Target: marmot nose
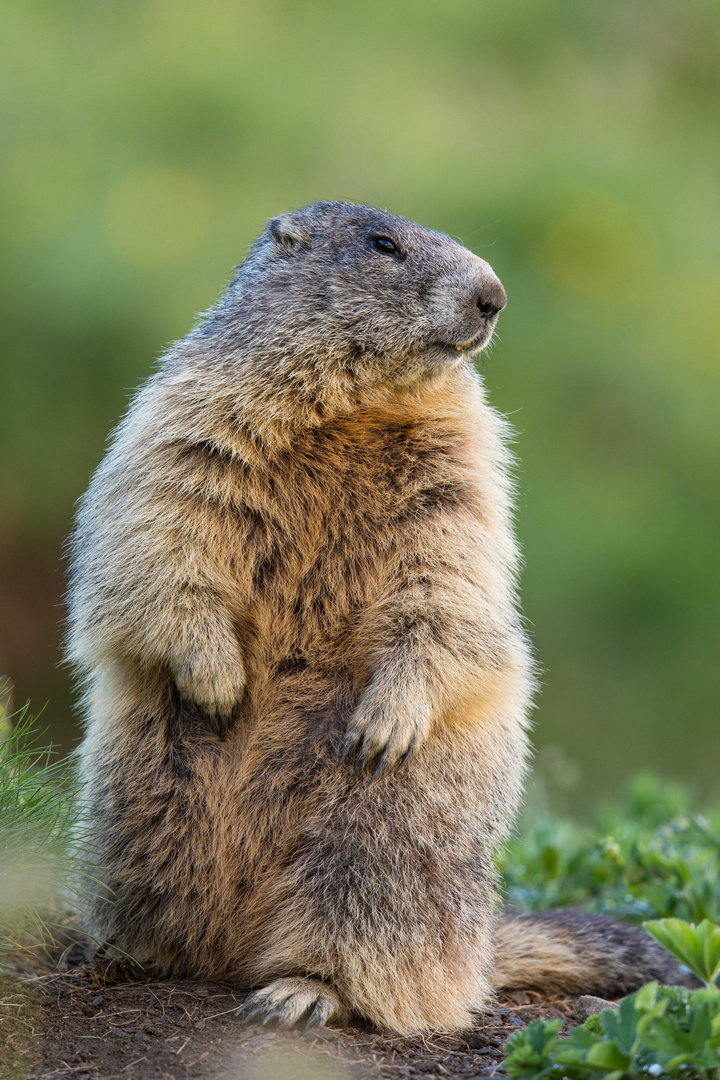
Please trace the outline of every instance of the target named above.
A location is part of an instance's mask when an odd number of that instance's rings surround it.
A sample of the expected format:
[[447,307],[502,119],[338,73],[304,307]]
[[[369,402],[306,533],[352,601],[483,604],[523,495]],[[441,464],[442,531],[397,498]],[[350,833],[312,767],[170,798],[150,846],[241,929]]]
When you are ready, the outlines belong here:
[[476,305],[482,317],[487,320],[495,316],[506,306],[507,298],[504,290],[499,280],[494,276],[490,278],[484,278],[476,295]]

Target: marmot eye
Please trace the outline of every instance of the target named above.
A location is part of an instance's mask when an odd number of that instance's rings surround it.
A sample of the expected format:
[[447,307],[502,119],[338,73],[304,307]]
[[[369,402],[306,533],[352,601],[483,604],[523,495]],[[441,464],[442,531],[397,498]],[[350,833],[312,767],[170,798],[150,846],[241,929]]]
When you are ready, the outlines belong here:
[[399,254],[399,249],[393,240],[386,236],[374,236],[371,241],[373,247],[382,254],[389,255],[395,255]]

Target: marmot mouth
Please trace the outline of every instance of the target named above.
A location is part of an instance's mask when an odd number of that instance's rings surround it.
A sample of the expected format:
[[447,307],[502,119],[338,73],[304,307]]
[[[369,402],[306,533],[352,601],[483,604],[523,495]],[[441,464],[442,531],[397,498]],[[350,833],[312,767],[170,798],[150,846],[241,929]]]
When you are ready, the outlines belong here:
[[446,350],[461,353],[475,351],[485,346],[488,342],[491,336],[492,331],[488,332],[488,328],[484,328],[468,340],[460,342],[436,341],[431,344]]

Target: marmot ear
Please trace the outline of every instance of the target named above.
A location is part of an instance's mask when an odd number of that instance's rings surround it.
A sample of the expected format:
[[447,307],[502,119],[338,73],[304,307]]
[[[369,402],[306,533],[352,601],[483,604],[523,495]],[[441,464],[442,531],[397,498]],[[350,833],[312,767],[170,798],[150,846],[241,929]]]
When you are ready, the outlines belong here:
[[290,213],[286,213],[270,221],[269,226],[270,233],[274,241],[278,244],[287,252],[293,252],[309,239],[309,233],[306,227],[302,224],[297,215]]

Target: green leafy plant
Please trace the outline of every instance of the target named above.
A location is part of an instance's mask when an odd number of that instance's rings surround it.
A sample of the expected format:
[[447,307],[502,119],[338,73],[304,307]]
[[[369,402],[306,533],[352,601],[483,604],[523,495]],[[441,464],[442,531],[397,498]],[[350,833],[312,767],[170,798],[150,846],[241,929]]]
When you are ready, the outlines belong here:
[[558,1036],[562,1023],[559,1018],[547,1021],[539,1020],[533,1021],[510,1037],[506,1046],[507,1055],[503,1066],[508,1075],[519,1080],[531,1080],[536,1077],[561,1075],[552,1071],[555,1067],[553,1056],[557,1046]]
[[649,775],[637,776],[613,809],[599,812],[588,825],[544,814],[529,823],[501,856],[500,865],[508,902],[522,911],[572,905],[640,922],[648,919],[679,918],[700,924],[705,918],[720,923],[720,813],[716,809],[701,815],[693,810],[690,794],[678,785],[668,785]]
[[618,1012],[607,1011],[586,1021],[566,1038],[560,1037],[560,1021],[535,1021],[508,1041],[505,1069],[516,1080],[547,1077],[556,1080],[633,1080],[639,1078],[720,1080],[720,994],[716,985],[720,972],[720,814],[714,809],[702,815],[692,810],[692,800],[685,790],[646,775],[635,778],[615,808],[598,813],[586,826],[544,814],[530,824],[504,855],[501,866],[509,902],[524,911],[570,904],[623,917],[643,924],[653,936],[705,984],[703,991],[648,985],[620,1003]]
[[0,958],[23,948],[49,945],[53,939],[53,922],[61,917],[71,875],[90,886],[92,875],[83,854],[86,849],[78,823],[78,785],[69,762],[55,758],[51,747],[40,745],[34,722],[26,706],[16,714],[0,716],[0,910]]
[[564,1039],[559,1038],[560,1021],[535,1021],[510,1038],[504,1066],[508,1076],[516,1080],[534,1080],[539,1077],[560,1080],[637,1080],[641,1078],[715,1080],[720,1076],[720,995],[712,991],[661,987],[652,982],[621,1001],[617,1013],[609,1010],[591,1018]]
[[711,990],[717,990],[716,981],[720,972],[720,927],[706,919],[697,926],[678,919],[672,918],[645,922],[644,927],[669,951],[687,967]]

